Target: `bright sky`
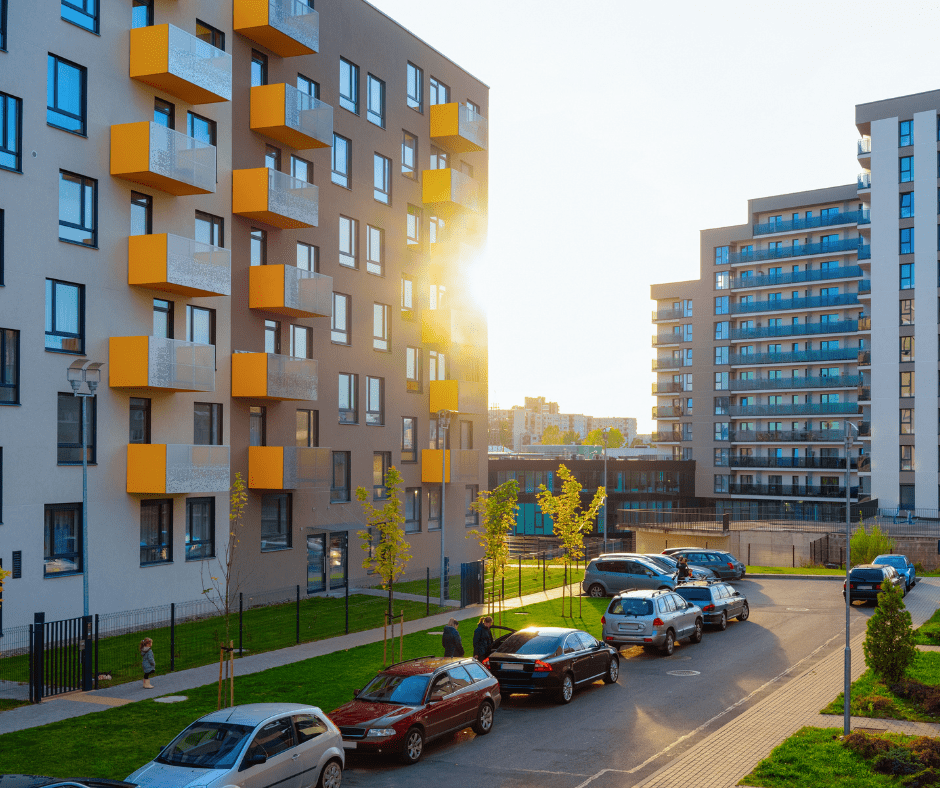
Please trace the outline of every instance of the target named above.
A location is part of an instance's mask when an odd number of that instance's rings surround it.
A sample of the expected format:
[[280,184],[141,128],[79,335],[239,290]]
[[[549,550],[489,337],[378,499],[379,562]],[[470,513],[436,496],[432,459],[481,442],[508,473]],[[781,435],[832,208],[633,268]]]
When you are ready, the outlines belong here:
[[489,404],[504,407],[523,404],[523,396],[544,396],[569,412],[638,418],[640,432],[652,430],[650,283],[698,278],[700,229],[745,223],[747,199],[854,182],[857,174],[855,104],[940,88],[936,67],[940,4],[925,1],[793,0],[786,2],[640,2],[636,0],[371,0],[375,5],[490,86],[489,241],[481,269],[479,297],[489,316]]

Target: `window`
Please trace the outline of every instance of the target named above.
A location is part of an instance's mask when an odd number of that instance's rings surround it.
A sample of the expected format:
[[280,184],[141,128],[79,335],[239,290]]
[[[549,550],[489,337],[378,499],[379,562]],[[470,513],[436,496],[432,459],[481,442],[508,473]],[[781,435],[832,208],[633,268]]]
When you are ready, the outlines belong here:
[[215,499],[210,497],[203,498],[191,498],[186,500],[186,560],[200,560],[215,557],[214,529]]
[[250,230],[250,265],[253,266],[265,265],[267,253],[267,236],[266,231],[261,229],[252,227]]
[[188,135],[197,140],[215,146],[216,144],[216,122],[192,112],[188,112],[187,125]]
[[288,493],[262,494],[261,505],[261,552],[276,550],[288,549],[292,547],[291,508],[291,495]]
[[388,491],[385,485],[386,475],[391,464],[391,452],[373,452],[373,498],[376,500],[386,499],[388,496]]
[[719,340],[725,340],[729,339],[730,333],[730,323],[727,321],[719,321],[714,324],[715,329],[714,334],[714,339]]
[[21,143],[22,139],[22,100],[4,93],[0,93],[0,167],[18,172],[22,171]]
[[433,449],[450,449],[450,429],[439,429],[439,418],[435,415],[430,417],[429,422],[429,433],[428,448]]
[[204,41],[214,47],[221,50],[225,51],[225,37],[222,31],[196,18],[196,38]]
[[715,247],[715,265],[726,264],[729,262],[729,257],[730,247],[728,246]]
[[913,180],[913,156],[899,157],[899,183],[910,182]]
[[[0,287],[4,286],[4,260],[5,244],[4,240],[5,218],[5,214],[3,209],[0,209]],[[1,4],[4,0],[0,0]]]
[[265,320],[264,349],[264,353],[276,354],[280,354],[280,321]]
[[350,473],[349,469],[350,461],[350,452],[346,451],[332,451],[332,471],[330,501],[332,503],[350,501]]
[[715,290],[730,289],[730,273],[727,271],[715,272]]
[[250,83],[251,87],[266,85],[268,81],[268,61],[267,56],[253,49],[251,55],[250,78]]
[[374,155],[374,199],[389,206],[391,202],[391,159],[376,153]]
[[449,153],[433,145],[430,145],[430,169],[434,170],[439,169],[447,169],[449,166]]
[[909,146],[913,144],[913,120],[899,121],[899,147]]
[[366,269],[368,273],[379,275],[383,275],[384,272],[382,260],[382,254],[384,235],[384,230],[367,224],[367,264]]
[[479,525],[479,513],[472,507],[478,498],[479,490],[479,485],[467,485],[465,488],[465,527],[474,527]]
[[446,361],[444,353],[436,351],[429,351],[429,380],[446,380]]
[[84,352],[84,286],[56,280],[46,279],[45,328],[45,349],[79,354]]
[[715,348],[715,365],[723,365],[729,363],[729,346],[720,346]]
[[[413,309],[413,281],[409,278],[403,276],[401,280],[401,308],[403,312],[411,312]],[[406,318],[404,314],[402,318]]]
[[417,533],[421,531],[421,488],[411,487],[413,488],[406,488],[404,501],[405,515],[405,533]]
[[358,92],[359,82],[359,67],[343,58],[340,58],[340,73],[339,100],[340,106],[347,110],[359,115],[359,96]]
[[382,128],[385,128],[385,82],[375,77],[371,74],[367,75],[367,120],[372,123]]
[[914,191],[907,192],[899,194],[899,218],[914,218]]
[[59,189],[59,240],[97,248],[97,180],[60,170]]
[[44,576],[52,576],[61,574],[78,573],[82,571],[81,525],[82,503],[71,504],[47,504],[44,508]]
[[904,471],[914,471],[914,451],[915,447],[911,445],[903,445],[899,447],[900,451],[900,457],[899,470]]
[[319,83],[304,76],[305,75],[298,74],[297,81],[297,89],[302,93],[316,99],[320,99],[320,87]]
[[296,445],[299,447],[315,447],[319,446],[319,438],[318,429],[319,427],[318,410],[298,409],[296,413]]
[[429,307],[433,310],[446,308],[445,307],[446,286],[431,284],[429,288]]
[[313,166],[311,162],[293,155],[291,157],[291,168],[290,172],[293,177],[308,183],[313,183]]
[[417,418],[413,417],[402,417],[402,426],[401,461],[412,463],[417,462]]
[[98,33],[98,13],[97,0],[61,0],[61,18],[93,33]]
[[296,264],[299,269],[311,272],[319,272],[319,247],[314,245],[298,241],[297,248]]
[[154,107],[153,122],[168,129],[175,129],[175,105],[171,103],[155,97],[154,102]]
[[713,489],[715,493],[727,493],[729,489],[729,475],[717,474],[714,477],[714,487]]
[[347,345],[351,344],[350,334],[351,318],[350,296],[344,294],[333,292],[333,304],[331,324],[331,342]]
[[129,443],[138,444],[151,444],[151,402],[150,398],[130,397],[129,406]]
[[384,426],[384,378],[367,376],[367,397],[366,424],[374,426]]
[[407,131],[403,131],[402,147],[401,154],[401,172],[405,176],[414,180],[417,176],[418,139]]
[[86,131],[86,69],[49,53],[47,73],[47,124],[63,130],[84,135]]
[[717,315],[729,313],[729,296],[715,297],[715,314]]
[[915,344],[913,336],[903,336],[899,338],[900,349],[899,358],[899,362],[911,362],[915,360],[915,351],[914,353]]
[[167,300],[154,298],[153,301],[153,336],[161,338],[174,338],[174,302]]
[[433,487],[428,490],[428,531],[439,531],[441,528],[441,487]]
[[7,27],[7,0],[0,0],[0,51],[6,51],[7,47],[6,39]]
[[714,374],[714,390],[729,390],[729,372],[720,372]]
[[373,326],[373,349],[388,352],[390,349],[389,323],[390,309],[389,305],[374,303]]
[[914,325],[914,303],[913,299],[906,299],[899,302],[900,325]]
[[266,446],[266,407],[262,406],[249,406],[249,446]]
[[358,424],[358,375],[350,373],[338,373],[338,395],[339,423],[344,424]]
[[910,254],[914,252],[914,227],[909,228],[903,228],[899,230],[899,254]]
[[153,202],[151,196],[132,191],[131,195],[130,218],[130,235],[144,235],[152,233],[152,218]]
[[195,211],[195,240],[204,243],[219,247],[224,247],[224,222],[222,217],[218,217],[201,211]]
[[222,404],[194,402],[194,445],[223,445],[222,434]]
[[[729,441],[729,423],[725,422],[716,422],[714,425],[714,441]],[[743,429],[743,426],[738,428]]]
[[186,341],[214,345],[216,336],[215,325],[215,310],[187,304],[186,309]]
[[429,101],[430,105],[446,104],[450,102],[450,88],[432,76],[430,78]]
[[140,508],[140,562],[142,566],[147,565],[172,562],[172,499],[157,499],[153,500],[142,500]]
[[17,330],[0,328],[0,405],[19,404],[19,348],[20,332]]
[[902,408],[899,412],[899,434],[914,434],[914,430],[913,426],[914,422],[914,408]]
[[132,0],[132,29],[150,26],[154,25],[153,4],[153,0]]
[[407,91],[406,100],[407,106],[420,112],[423,112],[423,70],[409,62],[407,65]]
[[915,275],[913,263],[900,265],[899,280],[899,289],[914,289]]
[[312,327],[294,325],[292,324],[289,329],[289,353],[290,357],[307,359],[312,358]]
[[407,244],[410,246],[420,244],[421,209],[419,207],[409,204],[407,214]]
[[353,268],[358,268],[357,251],[358,220],[339,215],[339,264],[346,267]]
[[460,420],[460,448],[463,450],[473,450],[473,422],[468,420]]
[[266,145],[265,158],[265,167],[273,170],[280,171],[281,159],[281,151],[276,147],[269,144]]
[[913,397],[915,394],[914,375],[913,371],[899,372],[899,397]]
[[408,391],[421,392],[421,349],[416,347],[406,347],[406,388]]
[[[85,437],[87,462],[93,465],[96,461],[96,411],[97,397],[80,397],[70,393],[58,393],[57,459],[57,464],[62,465],[82,464],[82,454],[83,432]],[[87,399],[84,429],[82,423],[82,402]]]
[[333,183],[346,188],[350,188],[351,169],[351,140],[334,133],[333,137],[332,158],[332,166],[331,179]]

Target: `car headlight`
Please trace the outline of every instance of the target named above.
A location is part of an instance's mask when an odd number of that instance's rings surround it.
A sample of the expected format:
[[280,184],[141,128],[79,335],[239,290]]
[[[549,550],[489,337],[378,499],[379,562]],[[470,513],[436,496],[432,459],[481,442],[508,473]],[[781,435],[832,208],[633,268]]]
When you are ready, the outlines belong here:
[[388,737],[392,736],[396,734],[396,730],[393,728],[374,728],[368,730],[367,735],[369,737]]

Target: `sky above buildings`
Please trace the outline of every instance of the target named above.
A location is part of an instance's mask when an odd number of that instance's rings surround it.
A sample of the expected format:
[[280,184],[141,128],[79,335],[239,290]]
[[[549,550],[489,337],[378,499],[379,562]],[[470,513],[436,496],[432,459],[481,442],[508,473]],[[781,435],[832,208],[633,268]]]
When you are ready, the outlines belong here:
[[745,223],[747,199],[854,182],[857,174],[855,104],[940,88],[936,55],[940,5],[928,2],[841,1],[641,3],[637,0],[588,0],[579,4],[549,0],[371,0],[379,8],[490,86],[489,240],[473,278],[489,321],[489,405],[522,405],[524,396],[542,396],[559,403],[562,411],[638,418],[640,432],[652,430],[650,284],[698,278],[700,229]]

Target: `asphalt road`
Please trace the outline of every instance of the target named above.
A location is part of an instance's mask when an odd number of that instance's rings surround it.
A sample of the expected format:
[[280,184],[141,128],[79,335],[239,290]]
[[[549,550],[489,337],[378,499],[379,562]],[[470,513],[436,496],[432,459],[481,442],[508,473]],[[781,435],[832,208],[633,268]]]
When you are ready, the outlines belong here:
[[[577,788],[589,781],[591,788],[625,788],[640,782],[682,751],[832,651],[844,648],[844,609],[840,579],[812,580],[757,578],[734,583],[748,598],[751,612],[748,622],[731,622],[724,633],[707,626],[702,644],[681,643],[671,658],[648,654],[638,647],[622,651],[620,682],[609,686],[599,682],[578,691],[572,703],[562,707],[549,700],[519,696],[504,698],[489,736],[478,737],[468,730],[428,745],[421,763],[409,767],[392,760],[350,753],[343,784],[373,788],[438,788],[442,786],[526,788]],[[855,605],[852,614],[852,633],[860,632],[875,607]],[[695,671],[695,675],[671,676],[669,671]]]

